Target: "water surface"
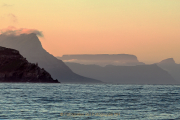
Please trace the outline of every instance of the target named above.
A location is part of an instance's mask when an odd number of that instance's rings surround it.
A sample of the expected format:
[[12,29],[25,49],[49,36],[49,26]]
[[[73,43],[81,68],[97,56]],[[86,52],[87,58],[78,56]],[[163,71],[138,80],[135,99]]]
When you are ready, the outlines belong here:
[[0,119],[71,119],[108,119],[125,119],[135,119],[139,120],[140,119],[144,120],[151,119],[163,120],[167,119],[180,119],[180,86],[172,85],[124,85],[102,84],[95,85],[91,84],[40,84],[0,83]]

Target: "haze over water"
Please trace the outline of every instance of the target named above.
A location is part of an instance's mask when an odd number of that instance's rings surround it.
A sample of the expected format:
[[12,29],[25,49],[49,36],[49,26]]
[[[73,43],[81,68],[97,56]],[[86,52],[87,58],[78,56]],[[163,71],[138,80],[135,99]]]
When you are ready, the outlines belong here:
[[172,85],[126,85],[104,84],[97,84],[99,85],[91,84],[24,84],[16,83],[14,84],[10,83],[6,84],[2,83],[0,85],[0,94],[1,98],[0,103],[0,119],[70,119],[122,119],[139,119],[143,120],[154,119],[162,120],[169,119],[180,119],[179,110],[180,112],[180,86]]

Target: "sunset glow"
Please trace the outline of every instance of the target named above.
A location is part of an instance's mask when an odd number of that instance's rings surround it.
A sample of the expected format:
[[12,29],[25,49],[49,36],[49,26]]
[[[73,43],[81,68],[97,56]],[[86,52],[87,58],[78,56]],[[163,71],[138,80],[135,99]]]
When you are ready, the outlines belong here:
[[0,26],[1,32],[6,32],[9,30],[19,31],[18,34],[35,32],[41,36],[44,35],[44,37],[39,37],[43,46],[47,51],[55,56],[61,56],[64,54],[119,54],[123,53],[136,55],[140,61],[147,63],[159,62],[164,59],[172,57],[178,63],[180,63],[180,57],[179,53],[180,49],[180,0],[50,0],[8,0],[4,1],[0,0]]

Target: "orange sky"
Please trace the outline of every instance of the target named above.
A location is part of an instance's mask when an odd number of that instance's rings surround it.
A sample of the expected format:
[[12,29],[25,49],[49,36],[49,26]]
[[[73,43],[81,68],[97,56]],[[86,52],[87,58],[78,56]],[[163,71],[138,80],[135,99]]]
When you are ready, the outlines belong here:
[[136,55],[141,62],[150,63],[158,62],[169,57],[173,57],[177,63],[180,63],[180,57],[179,53],[180,49],[180,0],[27,0],[0,0],[0,29],[6,28],[9,26],[13,26],[17,28],[21,28],[36,29],[43,32],[45,38],[40,38],[43,46],[47,51],[55,56],[60,56],[64,54],[119,54],[123,53]]

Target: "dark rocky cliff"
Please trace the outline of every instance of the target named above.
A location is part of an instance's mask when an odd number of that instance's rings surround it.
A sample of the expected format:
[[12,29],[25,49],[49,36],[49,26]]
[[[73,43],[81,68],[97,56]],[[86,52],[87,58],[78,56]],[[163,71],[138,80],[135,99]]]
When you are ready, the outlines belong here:
[[60,83],[56,80],[53,80],[50,74],[43,69],[42,69],[36,64],[29,63],[23,56],[18,53],[20,52],[16,50],[3,47],[0,47],[0,82],[25,82],[42,83]]

